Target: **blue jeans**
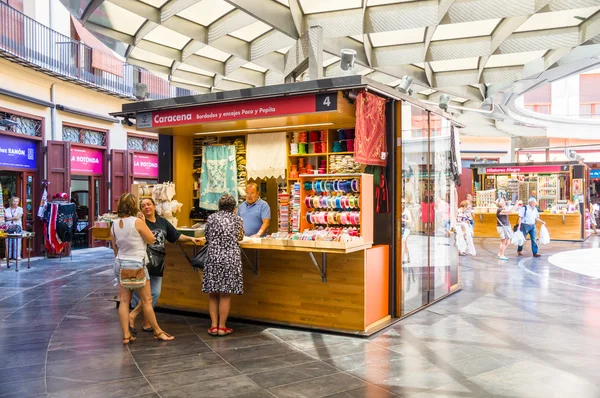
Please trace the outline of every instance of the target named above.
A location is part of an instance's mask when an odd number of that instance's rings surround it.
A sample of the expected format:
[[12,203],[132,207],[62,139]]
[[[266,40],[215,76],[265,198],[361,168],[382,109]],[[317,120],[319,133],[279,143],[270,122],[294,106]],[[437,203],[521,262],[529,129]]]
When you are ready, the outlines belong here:
[[[150,275],[150,282],[152,301],[152,307],[154,308],[160,296],[162,285],[162,277]],[[131,303],[131,307],[136,308],[140,300],[136,290],[134,290],[132,296]]]
[[[533,254],[537,254],[538,252],[538,246],[536,240],[536,226],[534,223],[533,225],[529,224],[522,224],[522,229],[525,237],[526,239],[528,234],[529,235],[531,240]],[[518,246],[518,250],[520,253],[523,249],[523,246]]]

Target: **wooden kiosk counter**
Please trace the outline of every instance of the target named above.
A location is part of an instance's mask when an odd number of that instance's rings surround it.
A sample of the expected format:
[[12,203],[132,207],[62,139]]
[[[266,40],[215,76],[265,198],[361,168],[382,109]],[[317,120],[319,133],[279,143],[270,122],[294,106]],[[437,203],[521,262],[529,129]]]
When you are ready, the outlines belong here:
[[[246,181],[246,155],[250,150],[250,138],[265,133],[285,133],[287,167],[284,177],[255,179],[262,197],[271,207],[269,237],[261,239],[248,239],[241,242],[244,277],[244,294],[232,298],[231,317],[369,336],[411,312],[431,304],[427,301],[417,307],[403,308],[402,293],[401,213],[396,209],[400,202],[401,187],[395,170],[402,161],[394,143],[400,135],[402,103],[417,102],[390,88],[357,76],[352,76],[171,99],[123,105],[123,111],[113,115],[137,119],[137,129],[159,133],[159,182],[171,181],[175,183],[177,200],[184,204],[177,216],[178,227],[191,227],[207,218],[197,212],[200,207],[203,160],[209,146],[236,145],[236,155],[231,158],[237,165],[240,192],[244,192]],[[208,295],[201,291],[202,273],[193,271],[189,261],[200,246],[167,244],[167,255],[159,306],[163,308],[203,313],[208,313]],[[390,152],[380,154],[388,163],[382,168],[386,178],[374,184],[374,176],[354,162],[354,131],[357,121],[356,103],[357,93],[365,92],[385,98],[381,116],[386,121],[384,139]],[[458,271],[448,280],[444,295],[435,295],[437,300],[458,290]],[[427,287],[434,274],[422,273],[420,280]],[[430,270],[427,263],[417,269],[421,272]],[[419,104],[421,110],[429,112],[429,105]],[[452,258],[459,256],[452,245]]]

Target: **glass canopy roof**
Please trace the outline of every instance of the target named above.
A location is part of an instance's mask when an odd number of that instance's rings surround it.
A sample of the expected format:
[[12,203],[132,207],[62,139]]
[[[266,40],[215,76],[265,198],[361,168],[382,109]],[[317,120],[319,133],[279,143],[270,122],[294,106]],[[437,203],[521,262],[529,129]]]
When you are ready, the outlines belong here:
[[[312,27],[321,26],[323,34],[322,54],[312,59],[322,59],[324,77],[343,76],[339,61],[340,49],[351,48],[358,52],[353,72],[392,86],[398,85],[405,74],[414,77],[414,94],[420,98],[433,100],[445,92],[460,104],[477,106],[484,101],[488,87],[528,78],[573,57],[581,47],[600,45],[600,2],[596,0],[61,0],[74,16],[101,39],[111,39],[112,45],[127,61],[171,78],[172,84],[205,92],[282,83],[287,75],[313,50],[307,38]],[[114,47],[115,40],[126,46]]]

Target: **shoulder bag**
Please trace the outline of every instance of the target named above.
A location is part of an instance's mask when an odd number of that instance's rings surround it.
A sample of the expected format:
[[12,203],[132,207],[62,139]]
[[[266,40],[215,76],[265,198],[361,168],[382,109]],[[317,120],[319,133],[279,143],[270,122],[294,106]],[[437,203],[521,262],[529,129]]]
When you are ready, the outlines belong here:
[[162,277],[164,273],[164,267],[166,255],[166,252],[161,251],[153,249],[149,244],[147,250],[148,262],[147,267],[149,275]]
[[191,262],[191,266],[195,269],[204,270],[208,251],[208,243],[205,243],[194,257]]
[[[144,260],[121,260],[118,254],[118,246],[117,249],[117,259],[120,268],[119,273],[119,281],[121,286],[126,289],[133,290],[143,288],[146,283],[146,273]],[[114,221],[112,226],[113,230],[113,236],[115,236],[114,231]]]

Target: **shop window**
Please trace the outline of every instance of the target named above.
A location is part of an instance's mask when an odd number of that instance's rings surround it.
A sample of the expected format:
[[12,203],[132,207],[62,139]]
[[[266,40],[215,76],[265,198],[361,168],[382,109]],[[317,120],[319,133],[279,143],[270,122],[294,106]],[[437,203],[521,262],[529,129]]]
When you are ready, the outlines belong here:
[[89,129],[63,125],[62,131],[63,135],[63,141],[67,141],[75,143],[79,143],[98,146],[106,146],[106,141],[107,133],[102,131],[91,130]]
[[528,104],[526,105],[525,106],[525,110],[526,109],[533,112],[544,114],[551,114],[551,105],[549,104]]
[[596,118],[600,117],[600,103],[589,103],[585,104],[580,104],[579,111],[579,116],[583,118]]
[[85,144],[101,146],[105,146],[106,144],[106,133],[102,132],[84,129],[83,132],[83,143]]
[[16,123],[9,126],[0,126],[0,129],[11,132],[28,136],[38,137],[42,137],[42,121],[21,116],[7,112],[0,111],[0,120],[8,119]]
[[137,136],[133,136],[129,135],[127,140],[128,144],[128,150],[153,152],[158,153],[158,140],[156,139]]

